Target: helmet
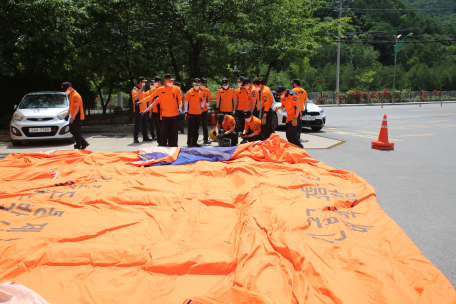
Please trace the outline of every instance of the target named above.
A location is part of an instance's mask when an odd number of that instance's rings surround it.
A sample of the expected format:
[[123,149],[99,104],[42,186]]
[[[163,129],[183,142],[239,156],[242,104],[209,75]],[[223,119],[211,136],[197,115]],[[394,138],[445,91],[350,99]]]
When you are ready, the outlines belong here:
[[209,132],[209,138],[212,140],[216,140],[214,141],[218,140],[216,137],[216,132],[214,129]]
[[230,147],[231,145],[231,139],[224,137],[222,138],[218,141],[219,146],[222,147]]

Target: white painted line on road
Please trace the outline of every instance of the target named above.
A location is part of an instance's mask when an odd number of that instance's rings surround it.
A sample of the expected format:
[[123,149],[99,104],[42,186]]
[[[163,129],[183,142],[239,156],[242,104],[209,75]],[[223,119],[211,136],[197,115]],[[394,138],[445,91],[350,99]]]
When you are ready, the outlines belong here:
[[402,135],[397,136],[399,137],[413,137],[426,136],[430,136],[439,134],[440,133],[436,133],[432,134],[416,134]]

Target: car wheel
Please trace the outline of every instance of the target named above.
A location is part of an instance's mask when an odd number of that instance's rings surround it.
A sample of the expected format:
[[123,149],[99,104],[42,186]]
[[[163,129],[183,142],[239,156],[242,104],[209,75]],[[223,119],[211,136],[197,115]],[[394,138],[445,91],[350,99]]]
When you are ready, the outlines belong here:
[[12,145],[14,146],[18,146],[22,145],[22,141],[14,140],[11,139]]
[[276,113],[273,113],[272,124],[272,129],[275,130],[277,129],[278,125],[278,117]]
[[319,131],[323,128],[321,127],[312,127],[310,128],[314,131]]

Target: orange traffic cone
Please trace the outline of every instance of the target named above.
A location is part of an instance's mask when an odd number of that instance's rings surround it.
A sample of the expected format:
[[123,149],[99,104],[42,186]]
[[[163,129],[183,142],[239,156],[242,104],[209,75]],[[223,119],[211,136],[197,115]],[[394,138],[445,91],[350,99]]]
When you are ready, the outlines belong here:
[[387,117],[385,114],[384,116],[379,136],[378,141],[372,141],[372,147],[373,149],[384,150],[394,150],[394,143],[388,141],[388,132],[387,121]]
[[210,125],[215,125],[216,123],[215,112],[216,111],[212,110],[211,120]]

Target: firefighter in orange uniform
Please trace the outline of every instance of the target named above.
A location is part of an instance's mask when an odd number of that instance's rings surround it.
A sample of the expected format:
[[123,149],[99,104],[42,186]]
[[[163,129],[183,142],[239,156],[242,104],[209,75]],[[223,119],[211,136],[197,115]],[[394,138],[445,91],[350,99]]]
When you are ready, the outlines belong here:
[[299,140],[302,132],[302,119],[307,113],[307,92],[302,88],[301,87],[301,80],[299,79],[294,79],[292,84],[294,88],[291,90],[298,94],[300,103],[301,111],[302,109],[301,115],[299,119],[297,128],[298,132],[298,136]]
[[233,113],[238,120],[239,121],[239,125],[237,125],[238,130],[241,131],[244,129],[245,124],[243,111],[247,109],[248,109],[249,103],[249,90],[248,90],[243,87],[243,83],[246,78],[242,77],[238,77],[238,85],[241,84],[238,88],[235,93],[234,102],[234,109],[235,111]]
[[244,78],[244,80],[242,84],[243,88],[247,89],[249,92],[249,101],[248,106],[247,108],[251,110],[253,115],[258,118],[259,118],[259,112],[257,107],[258,97],[258,93],[255,89],[255,88],[251,83],[250,79],[248,78]]
[[260,140],[264,140],[264,137],[262,133],[262,124],[260,119],[254,116],[253,115],[250,109],[243,110],[243,114],[245,118],[245,125],[243,133],[240,134],[240,137],[244,140],[240,143],[242,144],[247,142],[251,142]]
[[74,149],[85,149],[89,144],[81,135],[82,122],[85,118],[82,99],[80,95],[77,91],[73,89],[72,84],[68,82],[65,82],[61,84],[62,91],[66,93],[69,97],[70,107],[65,120],[69,121],[69,128],[70,132],[73,136],[73,138],[76,143],[74,146]]
[[233,116],[221,113],[220,112],[217,116],[217,124],[215,130],[217,139],[220,139],[225,137],[231,139],[231,146],[236,146],[238,143],[238,135],[236,131],[236,124],[235,120]]
[[204,97],[204,93],[200,89],[201,81],[198,77],[193,80],[193,88],[188,91],[185,96],[185,119],[188,120],[188,128],[187,143],[188,147],[202,147],[198,142],[198,132],[200,124],[201,116],[204,106],[205,102]]
[[207,87],[207,79],[203,77],[202,76],[201,81],[200,89],[204,95],[203,99],[205,102],[201,116],[201,123],[203,131],[203,138],[204,144],[210,144],[209,140],[208,129],[208,111],[207,107],[209,106],[211,101],[212,101],[213,97],[210,91]]
[[275,111],[277,112],[280,109],[285,109],[287,114],[286,123],[286,135],[287,139],[290,143],[294,144],[299,147],[304,148],[299,140],[297,132],[297,128],[298,120],[301,114],[298,94],[292,91],[287,89],[283,86],[278,86],[276,89],[276,94],[280,97],[282,105],[280,107],[276,107]]
[[160,105],[160,115],[162,119],[161,140],[160,138],[159,146],[177,147],[178,145],[179,110],[181,106],[179,99],[179,88],[173,85],[174,80],[175,80],[172,74],[166,74],[164,79],[165,81],[165,86],[160,87],[157,89],[150,95],[141,100],[143,102],[153,101],[151,105],[145,110],[141,112],[143,115],[153,110],[158,105]]
[[273,113],[272,106],[274,99],[272,92],[269,87],[264,85],[263,80],[258,77],[254,79],[253,84],[260,97],[259,96],[260,101],[257,104],[257,113],[261,113],[261,117],[259,117],[262,121],[262,130],[264,139],[268,139],[271,133],[274,133],[272,126]]
[[139,143],[138,138],[139,128],[141,127],[143,137],[143,141],[153,141],[148,137],[147,130],[148,120],[148,116],[141,115],[141,111],[143,111],[147,108],[147,104],[141,101],[147,94],[145,91],[146,80],[142,76],[137,79],[137,85],[132,89],[131,93],[133,102],[134,118],[134,143]]
[[233,113],[233,101],[235,93],[235,89],[234,88],[229,86],[229,82],[228,79],[224,78],[223,80],[222,78],[222,86],[217,90],[216,97],[217,102],[216,103],[216,111],[223,114],[228,115],[232,115]]
[[[158,143],[160,143],[161,133],[161,122],[159,112],[160,107],[158,104],[158,106],[154,108],[152,112],[149,112],[149,127],[151,135],[153,140],[156,139]],[[150,89],[151,90],[147,91],[147,96],[148,96],[154,93],[161,85],[161,77],[159,76],[155,76],[151,81]],[[154,101],[149,101],[148,103],[147,101],[147,106],[151,105]]]

